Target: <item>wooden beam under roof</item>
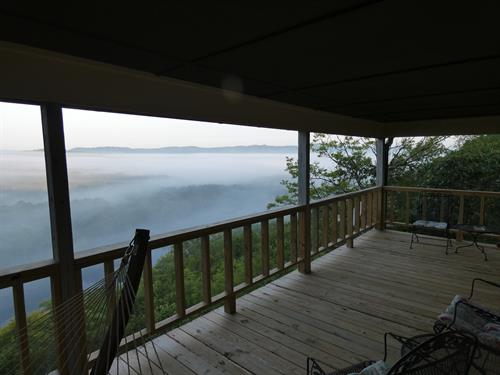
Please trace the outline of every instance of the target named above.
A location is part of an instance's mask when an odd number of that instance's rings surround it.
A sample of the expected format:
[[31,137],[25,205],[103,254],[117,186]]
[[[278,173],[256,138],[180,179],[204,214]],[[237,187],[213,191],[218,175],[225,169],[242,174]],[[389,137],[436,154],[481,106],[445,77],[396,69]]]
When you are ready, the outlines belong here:
[[48,102],[57,103],[67,107],[142,115],[262,127],[376,137],[381,136],[382,128],[380,123],[330,113],[222,90],[215,88],[169,78],[161,77],[146,73],[6,42],[0,42],[0,100],[34,103]]
[[415,121],[396,122],[384,123],[384,133],[386,137],[426,136],[445,135],[467,135],[490,134],[500,134],[500,116],[486,116],[482,117],[473,117]]

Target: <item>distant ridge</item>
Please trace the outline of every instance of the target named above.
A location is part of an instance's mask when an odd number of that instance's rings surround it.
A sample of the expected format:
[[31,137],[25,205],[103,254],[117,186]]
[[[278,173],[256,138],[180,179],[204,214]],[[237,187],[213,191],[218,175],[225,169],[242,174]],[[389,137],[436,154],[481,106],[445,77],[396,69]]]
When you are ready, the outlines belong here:
[[249,146],[208,147],[186,146],[176,146],[156,148],[139,148],[117,147],[79,147],[71,149],[67,152],[78,153],[159,153],[176,154],[199,153],[297,153],[297,146],[280,146],[258,145],[251,145]]

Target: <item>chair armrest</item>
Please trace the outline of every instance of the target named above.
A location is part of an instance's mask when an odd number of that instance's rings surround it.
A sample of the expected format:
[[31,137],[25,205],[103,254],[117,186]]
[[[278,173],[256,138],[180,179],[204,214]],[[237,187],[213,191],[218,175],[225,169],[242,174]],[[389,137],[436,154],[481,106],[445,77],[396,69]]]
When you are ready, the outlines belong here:
[[387,362],[388,350],[388,338],[390,337],[399,343],[403,346],[408,345],[409,342],[411,344],[412,340],[411,338],[407,338],[390,332],[386,332],[384,335],[384,356],[383,360]]
[[470,295],[468,299],[470,300],[473,296],[474,292],[474,289],[476,282],[481,282],[500,289],[500,284],[490,281],[479,278],[475,278],[474,280],[473,278],[472,285]]
[[310,357],[308,357],[307,360],[307,375],[326,375],[322,368],[320,366],[317,361]]
[[500,324],[500,316],[485,310],[482,308],[467,301],[458,301],[455,305],[453,321],[450,323],[449,327],[456,325],[457,312],[460,307],[462,309],[467,307],[473,310],[474,314],[480,317],[490,323]]

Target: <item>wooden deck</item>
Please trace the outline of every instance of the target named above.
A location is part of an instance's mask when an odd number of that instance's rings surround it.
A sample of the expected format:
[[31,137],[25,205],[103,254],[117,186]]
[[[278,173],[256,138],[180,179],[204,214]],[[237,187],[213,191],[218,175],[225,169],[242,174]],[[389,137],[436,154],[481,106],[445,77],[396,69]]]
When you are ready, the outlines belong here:
[[[295,271],[238,299],[236,315],[227,315],[220,308],[155,339],[165,369],[171,374],[305,374],[306,358],[312,356],[335,368],[365,359],[381,358],[383,351],[383,333],[389,331],[404,335],[411,335],[431,331],[436,317],[456,294],[468,295],[471,281],[476,276],[500,282],[500,251],[493,247],[488,247],[489,262],[485,262],[477,249],[467,248],[456,254],[445,255],[443,247],[419,244],[411,251],[408,247],[410,238],[407,234],[393,231],[381,232],[373,230],[355,240],[355,248],[349,249],[344,246],[314,261],[311,275],[304,275]],[[480,287],[478,296],[485,302],[500,309],[500,299],[490,290]]]

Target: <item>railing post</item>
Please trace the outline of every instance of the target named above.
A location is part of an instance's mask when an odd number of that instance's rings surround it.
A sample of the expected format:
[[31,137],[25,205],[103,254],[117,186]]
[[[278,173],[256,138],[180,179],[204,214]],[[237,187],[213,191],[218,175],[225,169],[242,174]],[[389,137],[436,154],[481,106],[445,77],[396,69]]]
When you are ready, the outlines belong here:
[[[458,220],[457,224],[463,224],[464,220],[464,196],[462,193],[460,196],[459,205],[459,209]],[[463,241],[463,232],[459,231],[456,234],[456,239],[459,241]]]
[[386,201],[383,187],[387,186],[388,178],[389,150],[394,138],[380,138],[376,140],[376,178],[377,186],[382,188],[380,205],[378,209],[378,222],[377,229],[381,230],[385,230],[385,221]]
[[176,298],[176,312],[178,317],[182,319],[185,315],[186,305],[185,293],[184,276],[184,267],[183,254],[184,256],[183,243],[181,242],[176,242],[174,245],[174,260],[175,276]]
[[153,282],[153,278],[152,257],[151,250],[149,250],[146,255],[143,272],[144,301],[145,309],[145,322],[147,330],[150,333],[155,330],[155,314],[154,299]]
[[209,305],[212,299],[211,290],[211,273],[210,250],[210,239],[208,235],[202,236],[200,241],[202,262],[202,290],[203,300],[204,304]]
[[[43,104],[41,108],[41,112],[47,180],[52,241],[53,257],[59,266],[57,271],[59,283],[52,286],[59,288],[56,293],[59,297],[56,302],[63,303],[76,295],[74,256],[70,207],[67,169],[62,110],[61,106],[56,104]],[[69,357],[66,361],[66,367],[59,370],[63,374],[68,373],[70,368],[74,372],[81,360],[76,353],[80,353],[79,347],[72,350],[72,345],[78,345],[78,340],[72,340],[71,336],[75,336],[74,329],[71,333],[73,321],[79,321],[79,317],[67,314],[60,314],[61,321],[56,323],[60,328],[64,341],[62,345]],[[85,336],[85,331],[80,333]]]
[[306,274],[311,272],[311,227],[310,192],[309,188],[310,180],[310,133],[305,131],[300,131],[298,134],[298,168],[299,172],[298,177],[298,203],[301,205],[305,205],[305,211],[302,212],[301,217],[301,253],[302,261],[299,267],[299,271]]
[[17,281],[13,286],[14,307],[15,315],[16,328],[19,339],[19,348],[22,371],[23,375],[28,375],[32,373],[30,355],[30,354],[27,325],[26,311],[25,306],[24,287],[21,281]]
[[233,264],[232,241],[232,233],[231,229],[225,229],[224,232],[224,264],[225,286],[225,291],[226,295],[224,303],[224,311],[227,313],[234,314],[236,311],[236,297],[234,293],[233,280]]

